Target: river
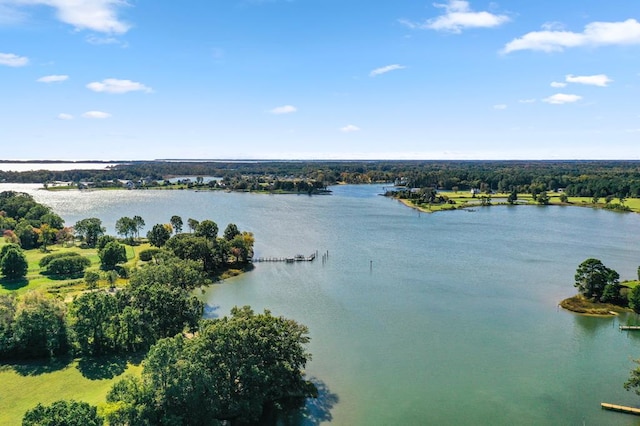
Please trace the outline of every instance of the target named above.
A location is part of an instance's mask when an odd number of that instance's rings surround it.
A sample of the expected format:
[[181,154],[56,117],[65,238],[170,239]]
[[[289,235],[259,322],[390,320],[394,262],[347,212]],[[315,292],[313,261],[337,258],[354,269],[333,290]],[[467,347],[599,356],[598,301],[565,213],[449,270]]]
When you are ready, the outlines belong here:
[[183,218],[212,219],[223,229],[229,221],[256,235],[256,256],[289,256],[319,252],[315,262],[257,264],[252,272],[206,289],[200,296],[208,303],[208,315],[226,315],[234,305],[251,305],[257,312],[266,309],[308,325],[312,340],[308,348],[314,356],[306,371],[323,389],[320,400],[311,403],[293,424],[380,425],[451,425],[470,424],[503,425],[634,425],[637,418],[600,410],[601,401],[634,406],[639,398],[621,387],[640,356],[640,334],[618,332],[618,324],[633,318],[594,318],[575,315],[558,308],[558,301],[574,294],[573,276],[579,263],[592,256],[619,272],[622,279],[635,279],[640,261],[640,216],[578,207],[534,206],[496,206],[469,211],[421,214],[379,194],[383,188],[378,185],[332,187],[333,196],[309,196],[183,191],[37,191],[33,185],[0,185],[0,191],[9,188],[31,192],[37,200],[50,206],[72,226],[79,219],[98,216],[112,233],[118,217],[140,215],[146,222],[145,231],[177,214]]

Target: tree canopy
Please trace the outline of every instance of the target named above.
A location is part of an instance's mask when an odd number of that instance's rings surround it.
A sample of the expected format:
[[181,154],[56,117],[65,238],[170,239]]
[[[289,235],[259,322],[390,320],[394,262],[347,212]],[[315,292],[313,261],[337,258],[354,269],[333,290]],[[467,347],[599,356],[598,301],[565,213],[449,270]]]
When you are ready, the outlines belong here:
[[25,413],[22,424],[24,426],[103,426],[103,419],[98,415],[96,407],[84,402],[80,402],[72,400],[68,401],[57,401],[47,406],[39,404]]
[[145,360],[141,379],[129,378],[115,384],[107,398],[110,424],[168,424],[195,425],[210,424],[214,420],[226,420],[257,423],[265,405],[293,398],[304,398],[315,395],[315,387],[304,379],[303,369],[310,357],[304,346],[309,342],[308,329],[292,320],[272,316],[269,311],[257,315],[248,307],[233,309],[230,317],[204,321],[196,335],[190,340],[181,335],[159,341],[151,349]]
[[606,267],[599,259],[589,258],[580,264],[576,271],[575,278],[575,286],[583,296],[593,300],[600,301],[608,285],[617,286],[619,283],[619,274],[615,271]]

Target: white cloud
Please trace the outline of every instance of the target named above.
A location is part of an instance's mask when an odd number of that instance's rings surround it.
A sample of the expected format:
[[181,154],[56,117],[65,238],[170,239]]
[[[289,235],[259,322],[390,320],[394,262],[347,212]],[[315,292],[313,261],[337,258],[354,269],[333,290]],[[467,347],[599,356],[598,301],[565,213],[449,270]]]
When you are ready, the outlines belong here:
[[95,35],[96,34],[90,34],[84,39],[89,43],[95,45],[121,44],[123,47],[127,47],[129,45],[125,42],[123,42],[119,39],[115,37],[109,36],[104,37]]
[[111,117],[111,114],[105,112],[99,111],[88,111],[82,114],[82,116],[86,118],[95,119],[105,119]]
[[578,95],[558,93],[544,99],[543,100],[544,102],[552,104],[558,104],[573,103],[578,101],[582,99],[582,97]]
[[605,87],[613,81],[609,77],[604,74],[597,74],[599,75],[584,76],[580,76],[566,75],[566,81],[570,83],[575,83],[589,85],[593,85],[601,87]]
[[391,64],[393,65],[388,65],[383,67],[377,68],[371,71],[369,75],[372,77],[390,72],[396,70],[404,69],[407,67],[397,64]]
[[87,88],[96,92],[100,92],[116,94],[122,94],[135,91],[142,91],[150,94],[153,90],[141,83],[128,80],[124,80],[109,78],[111,79],[106,79],[101,82],[93,82],[86,85]]
[[47,76],[44,76],[36,80],[38,82],[49,83],[66,81],[69,77],[68,75],[51,75]]
[[547,30],[531,32],[506,44],[502,51],[504,53],[509,53],[520,50],[535,50],[547,52],[562,51],[566,48],[585,46],[626,45],[640,44],[640,23],[633,18],[622,22],[593,22],[586,25],[583,32],[579,33],[560,30]]
[[278,115],[293,113],[297,111],[297,107],[289,105],[284,105],[286,106],[282,106],[274,108],[270,111],[270,113]]
[[535,103],[536,101],[536,99],[523,99],[518,101],[519,103],[528,104]]
[[472,28],[490,28],[499,26],[509,21],[509,17],[505,15],[497,15],[486,11],[476,12],[472,11],[468,1],[458,0],[450,0],[445,4],[434,3],[434,7],[445,9],[445,14],[428,20],[425,23],[419,24],[404,20],[399,21],[411,29],[430,29],[438,31],[445,31],[455,33],[460,33],[463,29]]
[[21,56],[16,55],[11,53],[0,53],[0,65],[4,65],[14,67],[19,67],[27,65],[29,61],[27,57]]
[[507,109],[507,105],[505,104],[496,104],[498,105],[494,105],[493,108],[497,110],[503,110]]
[[347,133],[356,132],[361,130],[359,127],[351,124],[350,124],[340,128],[340,131]]
[[103,33],[114,34],[124,34],[130,29],[130,25],[120,20],[118,16],[118,12],[119,8],[130,5],[124,0],[4,0],[4,3],[15,8],[23,6],[48,6],[56,9],[56,17],[61,21],[73,26],[79,30],[90,30]]
[[553,81],[555,82],[550,83],[550,86],[556,88],[562,88],[567,86],[567,83],[563,82],[557,82]]
[[62,113],[58,114],[57,118],[61,120],[71,120],[74,118],[73,115],[65,113]]

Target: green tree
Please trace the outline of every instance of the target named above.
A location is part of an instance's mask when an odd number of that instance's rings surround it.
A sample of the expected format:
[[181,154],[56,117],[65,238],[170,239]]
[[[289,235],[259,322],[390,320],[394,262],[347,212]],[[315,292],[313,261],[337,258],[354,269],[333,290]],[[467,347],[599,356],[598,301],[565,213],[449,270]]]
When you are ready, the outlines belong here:
[[171,234],[167,227],[162,224],[157,224],[152,227],[152,229],[147,233],[147,237],[150,243],[151,244],[157,247],[161,247],[171,238]]
[[214,248],[212,242],[203,237],[199,237],[193,234],[179,234],[170,238],[165,245],[166,250],[167,249],[180,259],[201,262],[204,271],[211,272],[217,269],[221,266],[216,260],[214,256]]
[[213,242],[217,237],[218,231],[218,225],[214,221],[210,220],[204,220],[198,224],[195,231],[196,236],[203,237]]
[[62,302],[46,297],[38,292],[30,292],[23,296],[17,305],[13,327],[14,351],[22,357],[34,358],[55,356],[68,352],[68,334],[65,320],[66,306]]
[[109,242],[117,242],[117,240],[114,236],[108,235],[103,235],[98,238],[97,242],[96,247],[98,250],[102,250]]
[[517,194],[517,190],[515,189],[513,189],[507,198],[507,202],[510,204],[514,204],[517,200],[518,199]]
[[39,236],[34,227],[27,221],[23,219],[19,221],[16,227],[15,232],[16,236],[19,238],[21,247],[26,250],[34,248],[38,246],[38,240]]
[[599,259],[589,258],[580,264],[576,271],[574,278],[575,282],[574,286],[578,288],[579,292],[586,297],[597,301],[600,300],[607,285],[618,285],[619,274],[615,271],[606,267]]
[[28,267],[28,263],[26,258],[22,251],[14,248],[9,248],[0,260],[0,271],[7,279],[14,280],[26,277]]
[[126,239],[132,241],[137,232],[138,226],[137,222],[133,218],[127,217],[122,217],[116,221],[115,227],[117,234],[122,236]]
[[102,225],[101,219],[96,218],[88,218],[77,221],[74,227],[75,232],[83,238],[87,245],[92,248],[95,247],[98,241],[98,238],[104,234],[106,230]]
[[234,239],[237,235],[240,235],[240,231],[238,229],[237,225],[233,224],[234,223],[229,223],[225,229],[224,233],[223,234],[225,240],[230,241]]
[[636,286],[629,292],[628,297],[628,302],[629,306],[636,314],[640,314],[640,286]]
[[550,200],[550,198],[546,191],[542,191],[537,195],[537,199],[536,200],[538,204],[544,205],[548,205]]
[[191,232],[195,231],[199,223],[199,221],[195,219],[189,218],[187,222],[187,224]]
[[47,251],[47,247],[55,241],[57,229],[52,228],[49,224],[43,223],[39,229],[38,236],[38,242],[42,245],[42,249],[46,252]]
[[105,247],[98,253],[101,263],[101,268],[105,270],[113,270],[118,263],[122,263],[127,261],[126,250],[125,246],[117,242],[114,241],[107,243]]
[[62,400],[55,402],[48,406],[44,406],[40,404],[26,412],[22,421],[22,426],[103,426],[103,420],[97,413],[97,408],[85,402],[80,402],[72,400],[67,401]]
[[117,424],[171,424],[192,425],[211,424],[214,420],[254,424],[258,421],[265,405],[295,398],[303,399],[316,394],[315,387],[304,379],[303,370],[310,357],[305,348],[309,341],[307,328],[289,319],[272,316],[268,311],[257,315],[248,307],[233,309],[230,317],[203,321],[201,331],[190,340],[180,335],[158,341],[150,350],[145,360],[141,379],[126,379],[115,384],[107,398],[110,405],[105,409],[113,419],[119,419]]
[[95,291],[81,294],[74,299],[69,308],[69,321],[75,337],[75,341],[80,352],[91,355],[100,355],[115,351],[118,332],[117,325],[118,305],[115,297],[102,291]]
[[139,234],[142,229],[145,225],[145,222],[142,217],[141,217],[137,215],[132,218],[135,228],[135,233],[137,238],[139,238]]
[[98,282],[100,278],[100,274],[94,271],[86,271],[84,275],[84,279],[90,289],[92,289],[96,287]]
[[86,268],[90,266],[91,262],[89,258],[82,256],[66,256],[57,258],[48,263],[46,270],[42,273],[62,277],[79,277],[83,275]]
[[178,215],[174,215],[170,218],[170,222],[176,234],[178,234],[182,232],[183,222],[182,218]]

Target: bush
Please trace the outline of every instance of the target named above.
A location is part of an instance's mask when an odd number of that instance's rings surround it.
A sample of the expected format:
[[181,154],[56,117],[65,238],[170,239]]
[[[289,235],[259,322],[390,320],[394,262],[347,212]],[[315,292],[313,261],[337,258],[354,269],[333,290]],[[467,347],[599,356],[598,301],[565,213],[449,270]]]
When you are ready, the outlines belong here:
[[68,257],[72,257],[79,256],[79,253],[75,252],[59,252],[61,253],[56,253],[45,256],[40,260],[39,265],[42,269],[48,266],[53,260]]
[[95,288],[100,278],[100,274],[94,271],[86,271],[84,275],[84,280],[87,284],[89,288]]
[[155,256],[155,255],[162,250],[155,248],[150,248],[152,249],[148,249],[140,251],[139,255],[139,259],[146,262],[152,260],[153,256]]
[[82,274],[87,267],[91,265],[91,261],[87,258],[82,256],[68,256],[54,259],[48,264],[46,273],[51,275],[68,276],[72,276]]

